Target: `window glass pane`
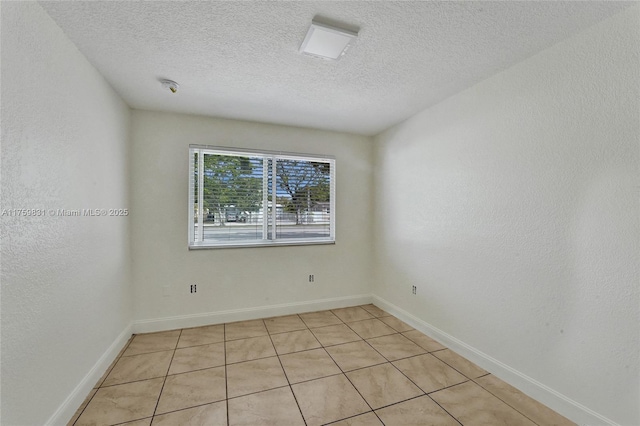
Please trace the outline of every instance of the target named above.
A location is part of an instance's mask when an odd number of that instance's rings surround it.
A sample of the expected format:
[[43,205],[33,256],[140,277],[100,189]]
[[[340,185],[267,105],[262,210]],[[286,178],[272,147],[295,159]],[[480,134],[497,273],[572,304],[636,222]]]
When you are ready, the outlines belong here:
[[241,240],[262,240],[262,228],[263,214],[262,210],[263,170],[262,158],[212,154],[204,153],[204,192],[203,197],[204,241],[219,242]]
[[198,172],[198,155],[199,155],[196,151],[191,159],[190,168],[191,181],[190,179],[190,197],[194,197],[192,199],[193,206],[190,210],[192,214],[191,218],[193,221],[193,225],[190,229],[191,234],[190,237],[190,241],[198,241]]
[[278,159],[276,167],[276,184],[278,212],[276,218],[276,239],[284,239],[330,238],[330,164],[325,162],[318,162],[302,160]]

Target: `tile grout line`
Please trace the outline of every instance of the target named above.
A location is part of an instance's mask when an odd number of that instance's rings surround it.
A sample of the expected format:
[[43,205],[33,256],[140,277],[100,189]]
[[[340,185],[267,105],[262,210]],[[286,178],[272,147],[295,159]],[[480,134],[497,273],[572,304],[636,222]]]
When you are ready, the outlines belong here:
[[[101,387],[101,389],[104,388],[111,388],[116,386],[125,385],[129,384],[142,382],[144,381],[156,379],[165,377],[165,375],[160,375],[162,376],[151,377],[140,379],[132,380],[128,382],[117,383]],[[184,373],[180,373],[178,374],[182,374]]]
[[293,396],[295,402],[305,426],[307,426],[307,422],[303,414],[296,396],[288,376],[280,358],[280,355],[277,350],[267,327],[263,320],[264,325],[267,330],[267,334],[274,350],[279,363],[286,380],[287,380],[289,390]]
[[454,416],[448,411],[439,403],[432,398],[428,393],[426,396],[437,405],[450,416],[458,423],[461,425],[463,425],[461,421],[456,417]]
[[[384,424],[375,411],[371,405],[353,383],[346,373],[342,372],[344,373],[342,373],[356,391],[367,405],[380,421]],[[358,415],[364,414],[366,413],[361,413]]]
[[[427,396],[452,418],[457,422],[462,425],[462,423],[454,416],[437,402],[430,397],[430,393],[434,393],[444,389],[446,389],[455,385],[443,388],[433,392],[427,393],[393,363],[393,361],[389,361],[390,364],[406,378],[412,383],[419,389],[423,392],[423,395],[410,399],[413,399],[424,396]],[[394,361],[398,361],[415,357],[427,354],[419,354],[410,357],[398,359]],[[405,400],[394,404],[388,406],[399,404],[409,400]],[[412,342],[422,349],[425,349],[418,345],[414,342]],[[472,379],[467,380],[461,383],[466,383]],[[380,408],[386,408],[385,406]],[[385,356],[381,354],[383,357]],[[463,375],[465,378],[467,377]]]
[[315,327],[311,327],[305,320],[304,322],[304,318],[300,317],[301,319],[310,330],[313,328],[320,328],[333,326],[337,325],[344,324],[344,322],[330,310],[326,310],[322,311],[318,311],[309,313],[310,314],[324,312],[329,312],[340,322],[338,323],[326,325]]
[[[223,399],[218,401],[200,403],[196,405],[173,409],[164,413],[158,414],[156,417],[179,412],[184,411],[215,404],[223,402]],[[123,423],[128,423],[134,421],[142,420],[147,418],[152,419],[152,417],[144,417],[144,418],[136,420],[128,420]]]
[[[167,352],[173,349],[165,349],[163,350],[152,351],[146,352],[138,353],[131,355],[124,355],[119,358],[130,358],[143,355],[153,354],[161,352]],[[181,349],[183,348],[178,348]]]
[[[535,421],[525,414],[520,411],[520,410],[501,398],[497,395],[492,392],[481,384],[476,381],[477,379],[491,375],[491,372],[486,374],[478,377],[474,379],[470,379],[472,382],[479,386],[484,390],[486,391],[499,400],[516,411],[536,425],[540,426],[538,422]],[[525,396],[527,395],[523,393]]]
[[156,413],[166,382],[168,375],[169,370],[170,372],[171,365],[175,356],[175,352],[176,352],[179,341],[182,334],[182,329],[180,329],[180,332],[176,341],[176,342],[171,359],[167,368],[167,371],[164,377],[163,383],[159,395],[158,393],[158,398],[151,417],[151,421],[152,423],[156,415]]
[[[338,376],[345,373],[342,372],[337,372],[339,373],[330,374],[328,375],[302,381],[293,383],[292,386],[310,382],[320,380],[326,378],[337,376]],[[316,348],[319,349],[323,349],[321,348]]]
[[[433,356],[453,369],[462,375],[470,380],[474,380],[474,378],[468,376],[461,371],[460,370],[444,360],[440,358],[436,355],[433,355]],[[441,351],[448,350],[466,360],[467,359],[459,355],[450,349],[449,348],[445,348],[445,349],[439,351]],[[485,376],[491,373],[487,373],[480,376],[476,377],[477,378]],[[433,351],[436,352],[440,352],[438,351]],[[467,360],[467,361],[471,362],[468,360]]]
[[[233,399],[237,399],[244,398],[244,397],[258,394],[266,392],[273,390],[287,388],[290,386],[286,384],[278,386],[277,386],[273,388],[265,389],[254,391],[248,393],[235,396],[228,398],[229,400]],[[210,404],[208,403],[206,404],[202,404],[200,405],[205,405]],[[220,402],[222,401],[218,401],[216,402]]]
[[420,395],[416,396],[400,401],[385,405],[378,408],[375,410],[381,410],[387,408],[404,403],[410,401],[427,396],[428,395],[422,394],[424,395]]
[[224,348],[223,346],[224,357],[225,379],[225,395],[226,417],[226,422],[228,426],[230,422],[229,417],[229,403],[228,380],[227,363],[227,359],[226,342],[227,344],[226,335],[226,322],[223,325],[223,340]]
[[411,331],[417,331],[429,339],[443,347],[438,349],[433,350],[429,350],[426,348],[422,346],[416,341],[405,335],[405,333],[407,333],[410,331],[401,332],[402,335],[420,347],[428,353],[431,353],[445,350],[450,348],[448,348],[426,335],[418,330],[415,329]]
[[[380,352],[374,347],[365,339],[362,340],[367,343],[370,347],[387,361],[385,362],[390,364],[419,389],[424,393],[416,397],[405,400],[383,407],[379,408],[379,409],[398,404],[405,402],[409,400],[424,396],[429,396],[429,393],[426,392],[412,380],[401,371],[393,362],[428,354],[430,353],[412,355],[412,356],[404,358],[400,358],[393,361],[391,361]],[[456,417],[455,417],[434,400],[434,402],[440,407],[450,416],[457,422],[461,424]],[[366,368],[372,367],[373,366],[368,366],[353,370],[349,372],[359,370]],[[379,418],[384,425],[384,423],[373,409],[375,415]],[[424,350],[425,349],[418,345],[412,341],[412,343]],[[386,363],[383,363],[379,364],[375,364],[374,366],[378,365],[382,365]],[[401,332],[397,332],[396,334],[402,335]],[[462,383],[465,383],[472,379],[469,379]],[[384,337],[383,335],[378,337]],[[433,393],[438,391],[433,391]],[[467,377],[463,375],[465,378]],[[409,340],[411,339],[406,338]],[[432,398],[429,399],[433,400]],[[407,336],[402,336],[405,337]]]
[[441,391],[450,389],[456,386],[464,384],[469,382],[473,380],[467,378],[467,380],[447,386],[444,387],[439,389],[428,392],[426,392],[426,395],[429,395],[434,394]]
[[75,426],[78,421],[89,405],[97,393],[100,388],[102,388],[102,384],[104,383],[111,372],[117,363],[123,356],[126,351],[132,342],[136,335],[132,334],[125,345],[121,350],[116,358],[111,365],[104,374],[104,379],[100,378],[99,380],[99,384],[97,388],[94,387],[90,392],[94,390],[95,391],[82,410],[74,421],[72,426]]
[[[363,413],[357,414],[334,421],[333,421],[329,423],[324,423],[323,426],[329,426],[334,425],[340,422],[355,418],[356,417],[365,415],[371,413],[375,415],[376,415],[374,410],[373,410]],[[383,423],[381,419],[380,420],[384,426],[384,421]]]
[[[396,366],[393,362],[411,358],[423,355],[427,355],[430,353],[426,352],[428,353],[414,355],[409,357],[396,359],[395,361],[389,361],[390,364],[405,377],[419,389],[423,392],[423,396],[427,396],[452,418],[461,425],[463,424],[459,421],[459,420],[443,407],[436,401],[428,395],[430,394],[426,392],[419,386],[410,378]],[[401,335],[409,340],[417,346],[424,350],[421,346],[414,342],[410,339],[405,336],[402,335],[401,332],[397,333]],[[468,380],[462,383],[465,383],[472,379],[469,379],[464,375],[462,376],[468,379]],[[383,356],[386,360],[387,358],[379,352],[381,356]],[[375,350],[376,350],[371,344],[370,346]],[[434,391],[433,393],[438,392]]]
[[[384,426],[384,422],[380,418],[372,407],[353,383],[341,366],[338,364],[329,351],[328,352],[324,346],[323,347],[324,350],[338,367],[344,376],[360,396],[364,402],[368,405],[371,410],[378,419]],[[361,413],[357,415],[365,414],[366,413]],[[383,356],[384,360],[386,358]],[[377,365],[382,365],[381,363]],[[367,341],[363,339],[363,341]],[[367,367],[362,367],[365,368]],[[343,420],[345,419],[340,419]]]
[[[424,396],[428,396],[428,394],[419,386],[408,377],[400,370],[398,368],[395,364],[386,357],[365,339],[362,340],[367,343],[370,347],[386,360],[390,364],[406,378],[412,383],[421,391],[423,392],[423,395],[421,395],[417,397],[414,397],[416,398]],[[442,407],[438,403],[434,401],[434,402],[439,406],[450,416],[457,422],[461,424],[454,416]],[[401,334],[403,333],[398,331],[396,334],[398,334],[406,338],[419,347],[423,350],[426,350],[414,342],[409,339]],[[400,361],[398,360],[406,359],[419,356],[425,354],[419,354],[404,358],[400,358],[394,361]],[[383,424],[385,423],[382,420],[375,411],[374,409],[373,411],[374,413]],[[390,406],[405,402],[409,400],[405,400],[393,404],[387,405]],[[387,407],[382,407],[378,409],[385,408]],[[383,336],[377,336],[380,337],[385,337]],[[384,365],[382,364],[376,364],[379,365]],[[433,399],[429,397],[432,401]],[[369,368],[367,367],[362,367],[365,368]]]
[[[399,369],[386,357],[372,345],[366,340],[363,341],[366,343],[376,352],[390,364],[399,371]],[[401,374],[408,379],[421,391],[426,395],[426,393],[418,386],[405,375],[400,371]],[[380,417],[374,410],[374,413],[378,418],[384,426],[384,422]],[[386,407],[382,407],[378,409],[385,408]],[[400,401],[403,402],[407,401],[406,400],[404,401]],[[400,334],[399,332],[396,334]],[[395,404],[401,403],[399,402]],[[383,364],[378,364],[381,365]]]
[[348,324],[351,324],[361,322],[369,320],[377,320],[383,324],[384,325],[394,330],[394,333],[384,334],[377,336],[373,336],[368,338],[382,337],[388,335],[392,335],[400,332],[395,332],[395,329],[394,329],[378,319],[379,318],[371,318],[369,319],[354,321],[347,323],[345,321],[345,325],[348,327],[355,333],[364,340],[366,340],[366,338],[361,335],[354,329]]
[[442,388],[431,392],[425,392],[425,396],[426,396],[430,399],[437,405],[457,422],[462,426],[462,422],[439,403],[434,399],[430,396],[433,394],[439,392],[443,390],[449,389],[455,386],[467,383],[472,380],[467,378],[465,381],[448,386]]
[[458,418],[454,416],[447,410],[437,401],[433,398],[430,396],[435,393],[436,393],[445,389],[449,389],[462,384],[467,383],[473,380],[469,379],[461,383],[456,384],[427,394],[428,397],[436,404],[448,414],[461,425],[462,425],[462,423]]
[[127,342],[124,348],[120,351],[118,355],[109,368],[107,373],[105,373],[104,378],[100,383],[99,387],[98,388],[102,387],[102,386],[115,367],[118,362],[123,358],[126,351],[129,347],[133,341],[136,335],[132,335],[132,336]]
[[92,389],[92,391],[95,390],[94,394],[91,397],[87,403],[79,414],[77,418],[74,420],[73,425],[74,426],[75,426],[78,421],[84,412],[97,393],[97,391],[100,389]]

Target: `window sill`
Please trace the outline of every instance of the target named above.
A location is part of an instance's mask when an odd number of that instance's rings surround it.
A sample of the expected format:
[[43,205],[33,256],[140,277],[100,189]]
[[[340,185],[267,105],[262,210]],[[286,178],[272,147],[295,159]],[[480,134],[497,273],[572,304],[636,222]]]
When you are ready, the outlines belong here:
[[188,250],[218,249],[235,248],[275,247],[282,246],[296,246],[319,245],[335,245],[335,240],[328,239],[324,240],[314,239],[316,240],[291,240],[274,242],[270,241],[242,242],[216,243],[215,245],[199,243],[195,243],[188,246]]

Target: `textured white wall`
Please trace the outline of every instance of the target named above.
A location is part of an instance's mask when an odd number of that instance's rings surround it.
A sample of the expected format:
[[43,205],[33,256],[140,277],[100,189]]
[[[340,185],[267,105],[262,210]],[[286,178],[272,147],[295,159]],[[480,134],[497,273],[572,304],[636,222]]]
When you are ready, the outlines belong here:
[[[132,140],[132,248],[135,261],[133,267],[136,296],[135,310],[137,319],[144,320],[308,301],[370,293],[372,157],[371,138],[331,132],[204,117],[134,110]],[[187,250],[188,144],[197,144],[331,155],[335,156],[337,173],[336,206],[336,245],[198,250]],[[198,284],[196,296],[189,293],[190,284]],[[315,274],[315,283],[308,283],[308,274]],[[162,296],[167,286],[168,297]]]
[[[128,218],[54,217],[48,214],[42,217],[2,217],[2,248],[1,343],[2,425],[36,425],[45,423],[132,320]],[[128,142],[130,110],[36,2],[1,2],[2,63],[1,72],[2,159],[2,209],[32,208],[37,209],[128,208]]]
[[[637,5],[421,113],[375,138],[375,220],[377,281],[375,293],[430,324],[612,420],[625,425],[640,424],[638,401],[640,337],[639,298],[640,228],[639,224],[640,10]],[[418,296],[410,296],[410,285],[418,285]]]

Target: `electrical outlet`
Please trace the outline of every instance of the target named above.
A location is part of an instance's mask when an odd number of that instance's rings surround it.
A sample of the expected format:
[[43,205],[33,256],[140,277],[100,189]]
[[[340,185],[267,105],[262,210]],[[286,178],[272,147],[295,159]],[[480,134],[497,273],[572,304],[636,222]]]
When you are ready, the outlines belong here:
[[197,285],[194,284],[190,286],[190,293],[196,293],[197,291]]
[[315,275],[311,274],[309,276],[309,282],[312,283],[314,282],[314,276]]
[[412,294],[415,295],[417,294],[417,288],[414,284],[414,286],[412,286]]

